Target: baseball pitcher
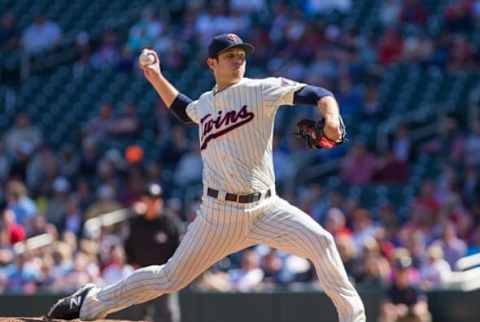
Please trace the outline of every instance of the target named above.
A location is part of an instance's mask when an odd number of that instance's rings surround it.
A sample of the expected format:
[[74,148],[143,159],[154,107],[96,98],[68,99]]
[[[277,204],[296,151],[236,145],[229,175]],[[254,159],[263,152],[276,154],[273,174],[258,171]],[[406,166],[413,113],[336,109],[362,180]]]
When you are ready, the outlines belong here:
[[299,133],[311,148],[333,148],[344,140],[345,130],[335,98],[329,90],[283,78],[250,79],[244,77],[246,66],[246,57],[253,49],[252,45],[244,42],[236,34],[223,34],[213,38],[209,46],[207,63],[213,74],[216,82],[214,88],[194,100],[179,92],[162,74],[157,54],[151,50],[144,50],[144,55],[151,55],[152,59],[141,59],[140,64],[145,76],[171,111],[182,121],[198,125],[199,141],[203,163],[203,194],[201,207],[195,219],[190,225],[184,238],[176,251],[166,264],[150,266],[138,270],[125,279],[105,287],[86,285],[70,296],[59,300],[51,309],[48,315],[53,318],[92,320],[104,317],[111,313],[183,288],[213,264],[230,254],[260,243],[309,259],[314,265],[321,285],[336,307],[340,322],[366,322],[363,302],[349,281],[332,236],[307,214],[276,195],[272,155],[272,140],[275,115],[279,106],[286,105],[308,104],[317,107],[324,119],[320,122],[303,120],[297,124]]

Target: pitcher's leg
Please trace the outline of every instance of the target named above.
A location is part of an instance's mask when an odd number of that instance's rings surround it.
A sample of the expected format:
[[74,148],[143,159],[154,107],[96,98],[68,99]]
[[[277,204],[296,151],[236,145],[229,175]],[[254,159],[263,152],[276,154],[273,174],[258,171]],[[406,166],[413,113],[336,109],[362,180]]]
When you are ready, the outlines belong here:
[[207,221],[203,216],[198,216],[189,228],[179,247],[169,261],[164,265],[158,265],[150,266],[137,270],[125,279],[104,288],[97,288],[90,292],[81,308],[80,314],[81,320],[90,320],[105,316],[135,304],[142,303],[167,293],[175,292],[183,288],[210,266],[230,253],[230,249],[236,248],[235,240],[229,238],[235,236],[238,225],[219,223],[214,220]]
[[277,198],[266,211],[253,225],[249,237],[257,241],[296,255],[310,259],[314,265],[321,285],[327,295],[331,298],[337,309],[340,322],[366,322],[363,303],[357,292],[349,280],[335,244],[333,237],[309,216],[283,199]]

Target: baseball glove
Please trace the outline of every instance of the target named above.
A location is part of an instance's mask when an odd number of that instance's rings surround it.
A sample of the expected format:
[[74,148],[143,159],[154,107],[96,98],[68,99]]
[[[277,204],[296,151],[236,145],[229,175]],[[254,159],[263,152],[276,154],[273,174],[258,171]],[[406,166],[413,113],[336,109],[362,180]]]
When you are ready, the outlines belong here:
[[336,141],[332,140],[325,135],[323,130],[325,125],[324,118],[317,122],[307,119],[303,119],[297,123],[297,129],[296,136],[304,140],[309,148],[316,149],[333,149],[336,145],[344,143],[346,140],[346,133],[345,126],[341,117],[340,118],[340,125],[342,133],[340,140]]

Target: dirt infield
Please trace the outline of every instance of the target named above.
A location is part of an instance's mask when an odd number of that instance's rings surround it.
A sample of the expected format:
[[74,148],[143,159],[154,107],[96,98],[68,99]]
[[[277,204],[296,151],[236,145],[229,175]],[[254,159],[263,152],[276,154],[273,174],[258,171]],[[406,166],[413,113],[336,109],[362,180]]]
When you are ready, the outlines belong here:
[[[52,319],[49,319],[45,317],[0,317],[0,322],[62,322],[67,320]],[[94,320],[97,322],[132,322],[134,321],[122,320],[117,320],[105,319],[103,320]],[[69,320],[72,322],[80,322],[80,320],[76,319],[78,320]]]

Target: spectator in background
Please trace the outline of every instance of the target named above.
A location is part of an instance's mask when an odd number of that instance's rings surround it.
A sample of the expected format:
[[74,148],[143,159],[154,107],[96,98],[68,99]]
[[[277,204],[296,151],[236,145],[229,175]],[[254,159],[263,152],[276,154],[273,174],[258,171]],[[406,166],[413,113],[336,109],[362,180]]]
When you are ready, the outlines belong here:
[[25,240],[26,236],[25,230],[23,226],[16,223],[15,213],[11,209],[5,208],[0,209],[2,216],[0,226],[5,229],[9,239],[9,243],[12,245],[20,241]]
[[5,145],[3,141],[3,138],[0,137],[0,182],[4,182],[6,180],[10,173],[10,160],[6,152]]
[[27,168],[26,183],[33,193],[50,193],[50,189],[53,184],[55,179],[58,175],[60,163],[52,148],[47,145],[42,145],[35,154],[28,164]]
[[394,27],[389,27],[383,35],[383,37],[379,43],[378,52],[377,50],[378,61],[382,64],[387,66],[397,62],[401,59],[403,51],[404,46],[404,42],[402,37],[399,31]]
[[19,31],[16,25],[16,21],[14,15],[10,12],[5,12],[0,18],[0,48],[3,52],[3,50],[9,51],[17,48],[19,44]]
[[175,184],[180,187],[186,187],[193,184],[200,183],[202,174],[202,161],[200,155],[200,148],[197,144],[193,150],[183,154],[177,165],[175,169],[176,176],[175,177]]
[[259,263],[260,259],[256,252],[252,250],[246,250],[243,254],[241,262],[241,267],[237,269],[229,270],[230,282],[232,286],[232,290],[243,292],[247,292],[252,291],[258,288],[264,277],[264,273],[260,267]]
[[411,205],[413,209],[423,213],[427,217],[429,221],[438,221],[438,214],[441,206],[437,199],[435,195],[435,186],[433,182],[427,179],[422,182],[421,185],[419,194],[416,196]]
[[466,256],[480,253],[480,226],[477,226],[473,231],[471,235],[470,241],[468,246]]
[[351,235],[345,234],[340,234],[335,236],[335,239],[339,253],[348,275],[350,279],[354,279],[357,275],[358,271],[358,260],[357,262],[358,253]]
[[347,75],[342,75],[339,80],[339,88],[335,95],[338,101],[338,105],[342,107],[342,115],[345,115],[347,117],[352,115],[357,115],[362,111],[359,111],[359,107],[362,106],[362,102],[364,101],[363,92],[358,86],[353,86],[351,78]]
[[274,249],[270,249],[270,250],[266,255],[261,258],[261,262],[260,266],[264,274],[262,281],[262,286],[268,288],[274,288],[277,286],[282,286],[286,284],[291,277],[286,274],[284,264],[281,257],[279,256],[278,251]]
[[84,285],[88,283],[96,283],[99,277],[99,272],[98,268],[95,263],[91,263],[88,256],[82,252],[79,252],[75,255],[73,263],[73,267],[65,273],[65,275],[60,278],[56,280],[55,285],[52,287],[58,292],[67,293]]
[[453,2],[448,5],[445,11],[445,27],[449,32],[456,33],[468,33],[474,30],[475,24],[473,12],[473,6],[472,1],[466,0],[459,0]]
[[13,246],[10,242],[10,237],[7,229],[1,225],[0,226],[0,274],[1,276],[3,272],[4,273],[2,268],[9,264],[13,261],[14,257],[14,253]]
[[258,14],[263,10],[266,8],[266,1],[264,0],[230,0],[230,5],[231,9],[237,12],[244,14]]
[[[162,189],[160,185],[153,183],[145,185],[140,201],[131,208],[133,217],[129,221],[129,234],[125,241],[125,246],[128,262],[135,267],[142,267],[155,264],[163,264],[172,256],[179,243],[180,235],[182,230],[178,221],[164,206],[164,202],[162,198]],[[153,246],[156,250],[153,254],[151,251]]]
[[369,254],[362,258],[361,268],[359,274],[358,272],[355,278],[356,284],[359,288],[373,290],[384,289],[388,283],[389,278],[391,273],[390,266],[387,260],[379,254]]
[[55,239],[58,235],[58,231],[53,224],[47,222],[46,217],[43,215],[37,215],[32,219],[31,223],[27,232],[27,236],[28,238],[43,234],[48,234],[52,235]]
[[394,151],[387,149],[384,153],[378,160],[377,167],[372,179],[377,183],[396,184],[401,184],[406,182],[408,178],[408,162],[400,160],[395,157]]
[[15,214],[16,222],[20,225],[24,226],[28,230],[32,220],[37,214],[37,209],[35,204],[32,199],[29,198],[27,189],[23,183],[15,180],[11,181],[7,184],[7,207]]
[[382,4],[380,12],[380,18],[384,26],[392,25],[396,25],[398,22],[400,17],[400,13],[402,9],[401,2],[403,1],[397,0],[387,0],[382,2]]
[[152,8],[145,8],[142,13],[141,19],[135,24],[130,28],[129,35],[126,46],[130,50],[135,53],[139,52],[143,48],[152,48],[154,43],[156,42],[164,31],[165,27]]
[[[345,181],[351,184],[365,184],[370,183],[375,172],[377,167],[377,161],[374,155],[367,150],[366,146],[362,143],[358,142],[352,147],[348,151],[341,163],[341,175]],[[362,169],[362,171],[358,171],[358,169]]]
[[426,297],[422,291],[412,283],[410,271],[411,262],[408,256],[400,259],[396,262],[394,274],[394,280],[392,286],[388,289],[386,299],[381,308],[380,322],[430,322],[431,318]]
[[427,19],[427,15],[428,13],[423,5],[421,0],[406,0],[404,3],[400,13],[400,20],[405,23],[409,23],[417,25],[422,25],[426,23]]
[[398,160],[402,162],[406,162],[410,160],[412,146],[408,128],[405,124],[401,124],[397,129],[395,133],[395,137],[393,138],[392,147],[396,160]]
[[469,40],[466,36],[460,35],[456,35],[452,37],[451,46],[449,52],[449,56],[448,67],[451,72],[463,71],[465,68],[469,68],[473,67],[474,63],[474,49],[471,45]]
[[36,291],[36,282],[41,274],[34,265],[31,265],[29,261],[30,255],[26,253],[16,253],[14,258],[15,262],[11,266],[6,268],[7,283],[6,288],[6,293],[15,294],[34,294]]
[[164,138],[160,138],[164,143],[161,145],[158,157],[160,158],[164,166],[169,169],[173,170],[178,163],[183,155],[188,151],[189,145],[187,140],[185,131],[182,127],[178,126],[174,126],[168,136]]
[[103,143],[108,137],[109,132],[115,127],[115,120],[113,114],[113,106],[109,103],[104,103],[100,106],[100,110],[97,116],[90,120],[87,124],[84,130],[87,139],[89,139],[95,143]]
[[115,200],[115,189],[110,185],[106,184],[100,186],[97,191],[97,200],[90,205],[86,211],[85,216],[85,220],[96,217],[100,215],[112,212],[121,208],[121,204]]
[[80,157],[72,144],[64,144],[61,148],[58,158],[59,168],[59,174],[67,178],[74,178],[78,171],[80,164]]
[[405,45],[403,55],[403,59],[407,62],[415,64],[427,64],[431,58],[433,51],[433,43],[430,37],[421,31],[413,30],[406,36],[405,41]]
[[102,272],[101,276],[104,284],[109,285],[114,283],[126,277],[131,274],[134,270],[132,266],[126,264],[126,258],[125,251],[123,247],[119,245],[111,246],[110,258]]
[[439,287],[448,280],[452,271],[451,267],[448,263],[444,258],[443,252],[442,248],[438,245],[433,245],[428,248],[427,253],[427,263],[422,267],[420,271],[421,277],[421,284],[422,288],[427,289],[434,289]]
[[449,222],[444,225],[442,234],[441,238],[434,241],[432,245],[441,247],[443,251],[445,260],[449,263],[450,267],[455,267],[456,262],[462,257],[466,254],[467,247],[466,243],[457,236],[456,228],[452,222]]
[[41,274],[36,282],[36,288],[38,293],[48,293],[52,291],[53,286],[55,283],[56,277],[53,272],[54,265],[52,257],[49,253],[48,255],[43,255],[40,261],[40,265],[39,269]]
[[462,193],[463,199],[468,206],[471,206],[474,202],[476,198],[480,197],[480,175],[478,170],[472,165],[467,165],[465,168],[465,174],[461,179]]
[[141,123],[139,118],[137,114],[137,109],[135,105],[130,103],[124,105],[123,110],[119,115],[115,116],[113,122],[115,126],[111,126],[109,131],[113,136],[118,137],[127,137],[132,138],[136,137],[139,133],[141,129]]
[[[129,220],[129,234],[125,241],[125,249],[127,258],[127,262],[135,268],[164,264],[174,253],[180,242],[180,237],[182,230],[179,220],[166,209],[164,208],[163,193],[162,188],[159,184],[151,183],[145,186],[140,202],[134,205],[131,210],[133,216]],[[178,322],[180,313],[176,294],[169,294],[158,298],[151,302],[141,319],[145,319],[162,322]]]
[[66,203],[66,207],[65,212],[62,217],[60,224],[60,231],[68,231],[74,233],[78,237],[82,236],[83,232],[83,226],[84,222],[83,218],[83,214],[80,210],[77,198],[74,196],[68,196]]
[[346,222],[346,218],[342,210],[338,208],[330,208],[327,212],[325,221],[324,225],[325,229],[329,232],[335,237],[339,235],[343,235],[352,236],[352,231],[347,227]]
[[316,14],[323,15],[327,15],[334,11],[338,11],[343,13],[347,13],[351,9],[352,5],[352,0],[307,0],[305,3],[305,7],[304,9],[306,13]]
[[72,270],[73,266],[73,252],[76,251],[72,249],[67,243],[59,241],[54,244],[52,253],[53,265],[53,273],[56,279],[60,278],[66,275],[70,271]]
[[66,178],[62,177],[57,177],[53,183],[53,195],[49,200],[47,205],[46,214],[45,214],[48,222],[53,224],[58,227],[60,227],[63,220],[67,211],[68,195],[70,192],[70,183]]
[[22,39],[22,44],[24,51],[28,54],[37,54],[44,50],[49,49],[58,44],[61,38],[61,30],[59,26],[54,22],[46,19],[46,17],[42,15],[38,15],[34,17],[34,22],[23,32]]
[[480,120],[475,120],[472,124],[471,131],[466,140],[465,145],[465,156],[467,164],[476,166],[480,166]]
[[356,249],[362,251],[366,241],[373,239],[378,228],[373,221],[370,211],[364,208],[359,208],[354,211],[352,215],[353,229],[352,236]]
[[96,69],[103,69],[110,68],[117,65],[120,58],[120,49],[117,42],[117,36],[115,32],[109,31],[104,34],[102,38],[102,42],[98,50],[93,54],[91,58],[91,62],[92,66]]
[[32,125],[31,124],[30,119],[28,115],[24,113],[19,113],[16,117],[14,126],[9,129],[5,134],[5,143],[7,152],[10,157],[14,156],[16,152],[21,150],[25,152],[29,157],[41,143],[43,140],[43,136],[39,129]]
[[384,111],[382,106],[379,100],[379,90],[377,85],[368,85],[365,90],[365,97],[362,104],[359,105],[363,107],[361,111],[359,111],[364,118],[369,119],[373,121],[378,121],[381,115]]

